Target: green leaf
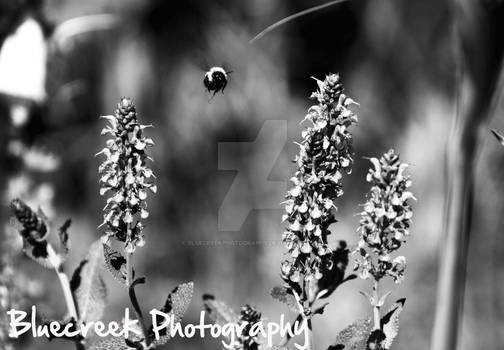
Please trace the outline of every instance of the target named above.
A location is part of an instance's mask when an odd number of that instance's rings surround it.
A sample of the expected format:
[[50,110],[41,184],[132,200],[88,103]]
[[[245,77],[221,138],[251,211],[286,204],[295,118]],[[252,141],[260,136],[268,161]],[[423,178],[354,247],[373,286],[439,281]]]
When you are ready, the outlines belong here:
[[127,286],[127,274],[126,270],[127,263],[126,258],[116,251],[107,245],[103,243],[103,249],[105,262],[105,266],[115,279],[125,286]]
[[393,341],[397,335],[399,330],[399,316],[404,306],[406,298],[401,299],[397,300],[385,316],[381,320],[381,327],[383,332],[385,336],[385,341],[384,339],[383,345],[385,349],[389,349]]
[[75,271],[71,280],[71,288],[77,302],[79,317],[79,321],[83,322],[98,321],[101,319],[106,303],[107,290],[101,274],[101,268],[103,265],[103,254],[101,241],[96,241],[90,246],[88,254]]
[[366,348],[366,342],[368,338],[371,331],[371,321],[368,319],[356,321],[345,328],[338,334],[334,343],[330,348],[334,350],[338,349],[353,350],[362,350]]
[[290,310],[296,313],[300,312],[299,311],[299,307],[295,298],[293,294],[289,292],[288,288],[283,286],[274,286],[270,292],[271,296],[275,299],[279,300],[281,302],[286,304]]
[[203,295],[204,306],[207,312],[210,319],[216,324],[223,326],[227,323],[233,323],[237,324],[240,320],[240,316],[233,309],[228,306],[222,301],[216,300],[214,296],[209,294]]

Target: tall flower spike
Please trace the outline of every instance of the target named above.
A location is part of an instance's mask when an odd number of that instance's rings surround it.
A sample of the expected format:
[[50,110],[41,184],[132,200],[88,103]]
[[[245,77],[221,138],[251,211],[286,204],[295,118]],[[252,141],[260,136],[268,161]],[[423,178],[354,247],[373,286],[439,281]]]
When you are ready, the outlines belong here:
[[343,194],[341,179],[343,173],[350,173],[353,162],[352,137],[349,128],[357,122],[357,117],[349,108],[355,102],[344,94],[339,75],[329,74],[324,81],[317,80],[318,90],[312,94],[311,98],[317,100],[318,104],[310,107],[305,119],[311,123],[303,130],[299,153],[294,160],[298,168],[291,180],[294,186],[286,193],[285,207],[286,213],[282,218],[289,223],[282,237],[290,257],[282,263],[281,272],[283,280],[291,286],[303,288],[303,281],[316,281],[323,277],[323,272],[332,269],[331,250],[328,245],[329,226],[336,221],[334,214],[337,208],[334,201]]
[[154,193],[158,190],[152,182],[153,172],[146,164],[146,160],[151,158],[145,152],[146,148],[153,145],[152,139],[143,136],[143,130],[149,126],[138,123],[136,108],[131,99],[123,97],[118,105],[114,116],[103,116],[110,124],[102,130],[102,134],[111,136],[106,142],[106,147],[99,153],[104,155],[105,159],[99,167],[100,179],[100,194],[108,196],[104,210],[104,220],[102,225],[106,225],[107,229],[103,237],[104,242],[108,244],[111,237],[125,244],[125,251],[132,254],[136,247],[144,244],[142,219],[146,219],[149,215],[146,201],[148,189]]
[[358,230],[359,236],[358,246],[354,252],[357,256],[356,263],[356,269],[360,270],[361,278],[366,279],[371,276],[377,281],[387,275],[393,278],[396,283],[400,283],[404,276],[406,260],[402,255],[392,259],[390,254],[401,247],[410,233],[409,229],[411,224],[412,211],[410,200],[416,198],[407,190],[411,185],[411,180],[404,172],[408,165],[400,162],[399,156],[393,150],[389,150],[380,159],[374,158],[370,159],[374,167],[368,171],[366,180],[373,185],[367,196],[367,201],[363,206],[363,210],[360,214],[361,218]]

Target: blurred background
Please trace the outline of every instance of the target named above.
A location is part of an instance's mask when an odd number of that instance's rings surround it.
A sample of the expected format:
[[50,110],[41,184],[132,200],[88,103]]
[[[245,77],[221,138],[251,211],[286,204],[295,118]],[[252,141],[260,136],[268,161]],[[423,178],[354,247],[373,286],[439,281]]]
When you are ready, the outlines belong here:
[[[279,313],[289,313],[286,307],[269,297],[269,289],[281,283],[279,269],[283,254],[281,208],[288,180],[294,170],[293,160],[307,108],[313,104],[308,98],[317,85],[311,77],[323,78],[329,72],[339,72],[348,94],[361,105],[356,109],[360,123],[354,128],[355,164],[353,173],[344,179],[345,194],[338,202],[338,223],[333,225],[332,240],[344,239],[356,244],[359,206],[368,188],[364,178],[370,163],[364,157],[376,156],[393,147],[410,166],[416,202],[412,235],[403,251],[409,262],[405,281],[393,291],[392,299],[407,298],[396,349],[427,349],[434,319],[438,257],[444,251],[441,243],[444,191],[444,151],[455,113],[455,66],[451,17],[447,3],[433,0],[352,0],[300,18],[281,27],[251,45],[248,41],[262,29],[290,14],[321,3],[315,0],[181,1],[87,0],[16,1],[0,0],[0,43],[4,42],[28,14],[39,22],[48,41],[47,72],[42,72],[38,83],[26,77],[17,82],[40,85],[31,96],[20,96],[19,92],[0,87],[0,149],[3,222],[8,222],[7,200],[19,195],[35,207],[41,206],[57,228],[71,217],[71,253],[65,268],[70,274],[98,237],[104,199],[99,196],[97,167],[101,161],[93,156],[105,145],[100,133],[104,123],[97,116],[113,113],[120,96],[133,97],[143,123],[156,126],[147,132],[156,144],[151,153],[159,192],[148,199],[151,215],[147,221],[146,245],[135,254],[136,271],[148,277],[147,286],[137,288],[144,311],[162,305],[167,294],[180,282],[195,281],[195,295],[185,322],[198,322],[202,293],[211,293],[237,309],[246,303],[256,306],[268,320],[279,321]],[[462,349],[497,349],[504,341],[504,240],[502,233],[504,151],[487,131],[478,163],[474,217],[462,334]],[[61,318],[65,310],[56,276],[23,256],[19,239],[7,229],[2,244],[4,298],[27,310],[34,302],[46,317]],[[357,291],[369,289],[369,284],[357,280],[344,285],[332,295],[326,313],[313,321],[317,348],[326,349],[340,329],[355,320],[371,314],[367,302]],[[81,33],[60,45],[49,39],[58,24],[79,16],[104,13],[118,15],[119,24],[106,30]],[[226,91],[210,100],[202,82],[205,71],[216,65],[232,71]],[[105,321],[119,320],[129,304],[125,291],[107,275],[109,294]],[[29,336],[13,342],[16,349],[69,349],[73,345],[62,341],[31,340]],[[174,339],[169,344],[180,349],[220,349],[219,340],[193,338],[189,340]],[[243,222],[229,219],[235,209],[246,214]],[[504,130],[504,119],[493,120],[490,126]],[[275,121],[273,131],[262,126],[269,121]],[[232,187],[238,176],[240,186]]]

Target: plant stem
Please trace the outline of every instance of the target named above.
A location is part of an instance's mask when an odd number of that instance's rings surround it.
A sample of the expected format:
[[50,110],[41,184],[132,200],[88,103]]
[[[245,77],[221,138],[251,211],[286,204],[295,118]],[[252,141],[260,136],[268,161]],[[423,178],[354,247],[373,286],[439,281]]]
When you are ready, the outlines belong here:
[[133,255],[132,253],[126,253],[126,261],[127,271],[126,280],[128,288],[130,301],[133,306],[135,313],[140,324],[143,332],[144,339],[148,342],[147,337],[148,333],[145,321],[135,292],[135,285],[133,279],[132,259]]
[[78,319],[78,315],[73,296],[71,290],[69,280],[67,276],[63,271],[61,262],[59,258],[50,244],[47,244],[47,248],[48,258],[56,273],[59,279],[60,283],[64,296],[68,312],[70,317],[72,317],[76,320]]
[[[50,244],[47,244],[46,249],[48,256],[48,260],[49,260],[57,275],[60,282],[61,288],[63,292],[66,305],[69,316],[74,319],[75,322],[78,322],[78,314],[76,305],[70,286],[69,280],[67,276],[63,271],[62,264],[61,260],[54,250]],[[86,350],[82,340],[76,338],[74,341],[77,350]]]
[[373,305],[374,325],[374,329],[381,329],[380,320],[380,306],[378,305],[379,299],[378,285],[378,281],[375,280],[373,286],[373,297],[375,305]]
[[307,319],[307,323],[309,334],[308,339],[307,350],[314,350],[314,344],[312,327],[312,323],[311,318],[309,318]]
[[[290,333],[288,331],[286,337],[283,341],[282,341],[280,346],[286,347],[289,342],[292,338]],[[294,329],[296,321],[297,322],[301,322],[303,319],[303,314],[299,314],[294,321],[291,326],[291,329],[294,334]]]
[[475,172],[478,168],[477,158],[482,142],[480,130],[495,111],[502,89],[503,78],[502,61],[504,50],[500,35],[504,4],[497,2],[492,6],[485,2],[465,0],[456,0],[452,9],[455,27],[455,63],[457,68],[456,75],[456,112],[455,121],[447,147],[447,160],[446,177],[448,181],[445,202],[445,211],[443,239],[441,243],[436,306],[430,350],[457,349],[460,345],[459,339],[463,313],[467,269],[469,262],[469,249],[475,190]]
[[126,284],[128,288],[131,286],[132,282],[132,276],[133,272],[132,267],[132,253],[126,253]]
[[304,306],[303,306],[299,295],[293,289],[293,294],[297,302],[298,306],[300,310],[300,315],[302,318],[307,324],[309,335],[308,333],[308,338],[307,342],[308,342],[306,350],[313,350],[313,336],[311,319],[311,315],[307,317],[305,311]]

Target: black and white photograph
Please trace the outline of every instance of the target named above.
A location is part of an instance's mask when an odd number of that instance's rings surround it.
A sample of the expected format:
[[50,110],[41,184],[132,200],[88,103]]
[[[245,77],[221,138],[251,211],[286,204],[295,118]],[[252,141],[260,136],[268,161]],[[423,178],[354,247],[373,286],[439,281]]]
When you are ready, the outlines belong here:
[[504,1],[491,0],[0,0],[0,350],[475,350],[502,350],[504,342],[504,39]]

